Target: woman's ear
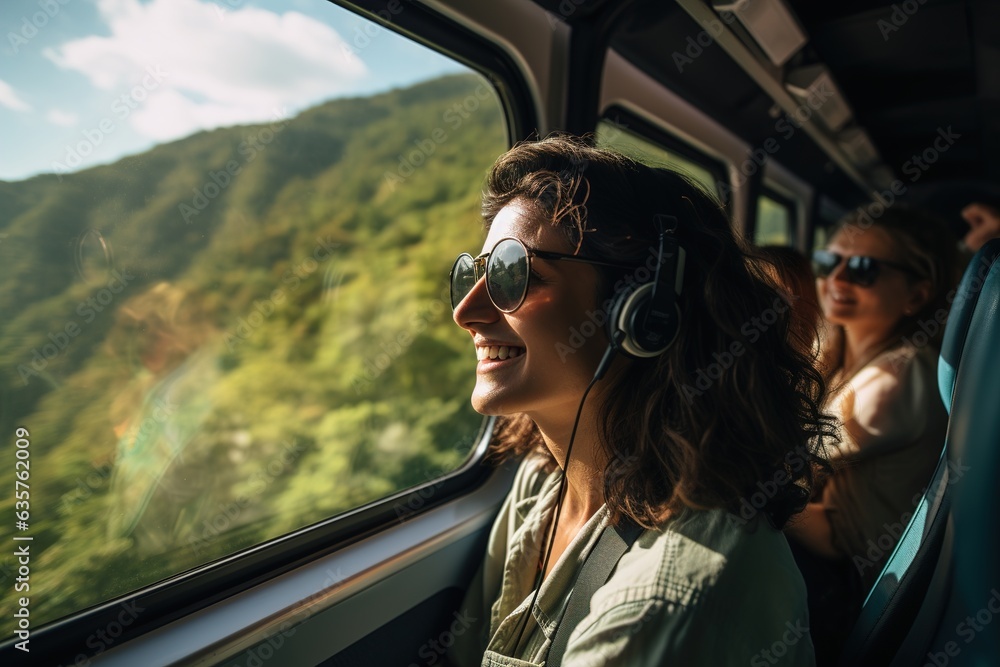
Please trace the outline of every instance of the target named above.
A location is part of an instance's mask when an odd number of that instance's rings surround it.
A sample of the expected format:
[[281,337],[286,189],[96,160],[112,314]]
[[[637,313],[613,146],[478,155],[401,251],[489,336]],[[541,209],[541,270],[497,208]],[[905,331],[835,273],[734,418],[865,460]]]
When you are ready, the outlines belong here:
[[904,312],[909,315],[918,313],[930,301],[932,290],[932,285],[930,280],[924,279],[914,284],[911,288]]

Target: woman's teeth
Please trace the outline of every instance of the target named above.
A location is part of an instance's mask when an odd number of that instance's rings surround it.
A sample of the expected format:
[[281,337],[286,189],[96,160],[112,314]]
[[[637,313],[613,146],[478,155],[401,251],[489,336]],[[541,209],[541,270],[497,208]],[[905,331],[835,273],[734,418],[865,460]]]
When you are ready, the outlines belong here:
[[477,357],[479,361],[488,359],[493,360],[497,359],[502,360],[519,356],[523,352],[523,348],[507,346],[482,346],[477,348]]

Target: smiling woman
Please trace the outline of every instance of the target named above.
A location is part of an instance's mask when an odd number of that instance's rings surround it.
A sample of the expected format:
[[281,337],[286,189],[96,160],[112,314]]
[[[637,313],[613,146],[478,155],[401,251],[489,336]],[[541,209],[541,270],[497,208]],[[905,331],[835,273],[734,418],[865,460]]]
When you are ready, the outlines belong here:
[[810,589],[810,614],[818,652],[832,665],[861,605],[865,591],[869,590],[908,522],[941,454],[948,418],[938,394],[936,373],[939,335],[929,338],[924,330],[928,321],[941,333],[936,314],[947,307],[946,296],[954,281],[956,240],[939,220],[897,205],[875,219],[854,215],[843,220],[833,233],[826,249],[814,253],[819,298],[829,329],[820,360],[832,389],[827,408],[842,421],[841,444],[830,457],[837,469],[818,496],[788,530]]
[[[479,360],[471,404],[481,413],[504,417],[492,447],[497,455],[527,454],[491,534],[487,557],[465,603],[487,620],[459,641],[454,657],[461,664],[496,665],[750,663],[775,642],[784,642],[782,665],[812,665],[813,646],[801,632],[787,639],[789,618],[805,623],[806,591],[779,528],[805,504],[819,457],[814,453],[833,429],[818,409],[823,383],[804,355],[787,344],[787,309],[711,383],[694,398],[683,389],[740,336],[742,326],[781,298],[747,258],[716,201],[689,180],[668,169],[655,169],[563,135],[540,141],[518,145],[498,160],[489,176],[483,209],[488,232],[480,257],[462,256],[452,272],[454,320],[471,335]],[[743,500],[778,472],[783,476],[760,513],[749,522],[734,517]],[[609,327],[561,355],[559,349],[604,303]],[[712,625],[740,599],[754,599],[757,613],[730,619],[726,643],[715,641]],[[756,387],[769,391],[768,401],[754,401]],[[651,273],[644,265],[651,252],[657,259]]]

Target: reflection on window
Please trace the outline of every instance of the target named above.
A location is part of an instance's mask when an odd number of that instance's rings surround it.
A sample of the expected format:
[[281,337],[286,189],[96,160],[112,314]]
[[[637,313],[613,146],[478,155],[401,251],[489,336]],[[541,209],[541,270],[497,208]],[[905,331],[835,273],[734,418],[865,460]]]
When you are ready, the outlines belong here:
[[758,197],[756,225],[754,235],[754,242],[758,245],[791,245],[791,215],[789,209],[784,205],[765,195]]
[[706,168],[676,153],[666,149],[612,121],[602,119],[598,122],[595,134],[598,145],[612,148],[646,164],[670,167],[686,175],[701,185],[709,192],[718,195],[719,189],[714,175]]
[[[483,420],[469,406],[476,359],[469,338],[451,322],[447,274],[456,254],[480,248],[479,195],[487,168],[507,144],[502,108],[490,82],[442,56],[325,2],[229,4],[189,1],[159,12],[165,0],[153,0],[125,12],[117,3],[62,8],[92,14],[52,49],[53,61],[20,53],[50,97],[68,76],[72,84],[49,119],[0,117],[41,146],[10,158],[0,188],[0,350],[4,432],[24,425],[31,438],[31,618],[33,627],[440,476],[466,460]],[[17,563],[0,555],[3,608],[10,608]],[[14,488],[13,464],[0,468],[3,488]],[[0,620],[0,636],[12,636],[15,618]],[[10,83],[32,98],[29,78]],[[0,528],[0,537],[11,543],[12,520]],[[13,515],[13,493],[0,502]]]

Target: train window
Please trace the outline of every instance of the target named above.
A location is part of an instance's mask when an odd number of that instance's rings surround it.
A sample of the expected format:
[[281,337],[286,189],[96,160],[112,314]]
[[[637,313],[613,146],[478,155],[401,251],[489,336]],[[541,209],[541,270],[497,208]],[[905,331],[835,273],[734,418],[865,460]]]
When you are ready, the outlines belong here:
[[703,186],[711,193],[718,194],[717,179],[711,170],[677,152],[666,148],[628,129],[622,124],[607,119],[603,119],[598,122],[595,134],[598,144],[613,148],[629,156],[648,164],[660,164],[674,168],[688,176]]
[[813,249],[820,249],[825,248],[828,240],[828,227],[819,225],[814,227],[813,238]]
[[758,198],[756,224],[754,230],[754,242],[758,245],[790,245],[792,241],[792,224],[793,220],[792,211],[789,205],[767,195],[762,195]]
[[[447,474],[468,458],[483,419],[468,406],[476,361],[467,336],[451,323],[447,275],[455,255],[480,247],[479,195],[486,169],[509,144],[503,108],[490,80],[463,65],[375,23],[321,0],[198,3],[155,1],[57,7],[72,20],[31,35],[5,79],[0,119],[9,130],[0,185],[0,348],[4,433],[23,429],[31,470],[21,479],[31,501],[17,535],[31,537],[32,566],[45,574],[30,579],[32,625],[50,621]],[[14,595],[17,567],[8,554],[2,572],[4,597]],[[14,465],[5,465],[0,476],[6,489],[15,488]],[[12,636],[16,619],[6,614],[0,634]],[[0,531],[9,543],[15,526],[8,521]],[[14,514],[14,493],[2,500]]]

